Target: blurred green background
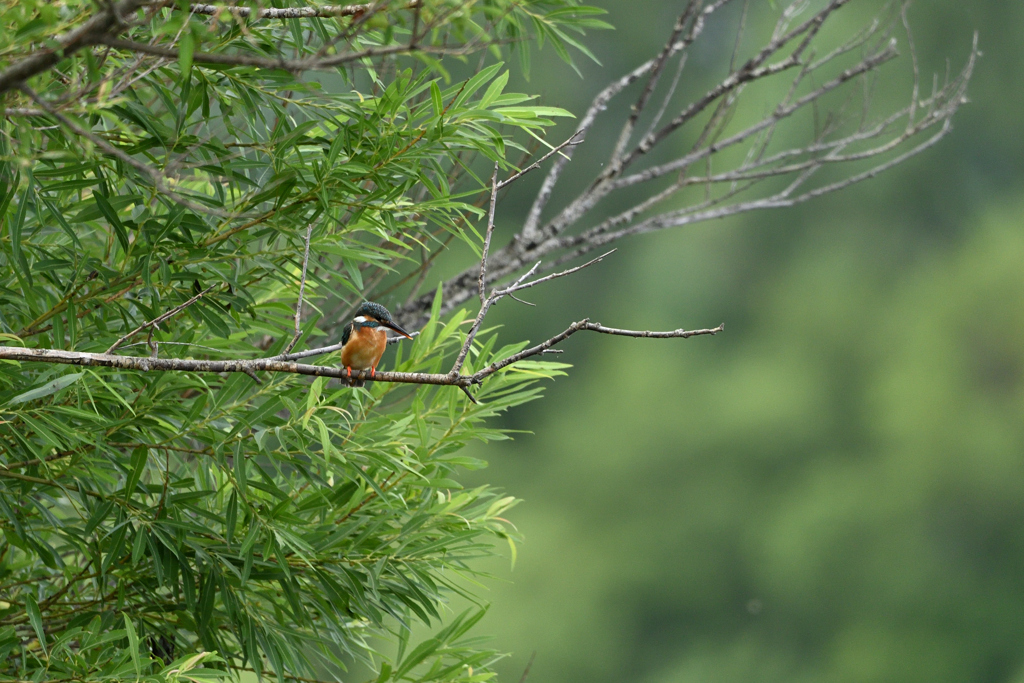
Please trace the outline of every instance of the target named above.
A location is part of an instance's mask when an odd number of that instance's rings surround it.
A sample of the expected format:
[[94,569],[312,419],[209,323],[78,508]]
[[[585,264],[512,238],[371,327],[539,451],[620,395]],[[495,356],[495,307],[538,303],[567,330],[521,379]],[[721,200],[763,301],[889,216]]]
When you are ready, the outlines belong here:
[[[469,481],[493,483],[526,500],[511,517],[525,537],[515,569],[495,562],[487,596],[494,604],[480,631],[495,634],[495,647],[515,653],[499,665],[504,681],[516,681],[535,651],[530,683],[626,683],[860,681],[983,682],[1024,681],[1024,235],[1023,2],[919,0],[909,13],[924,74],[962,66],[976,28],[983,54],[952,135],[928,152],[874,180],[794,209],[761,213],[625,240],[612,260],[530,294],[537,308],[501,304],[505,335],[543,339],[585,315],[609,325],[647,329],[727,325],[721,336],[659,342],[580,334],[564,345],[573,370],[550,387],[545,398],[506,417],[507,424],[533,433],[473,451],[492,465]],[[604,66],[581,63],[582,79],[546,49],[535,58],[530,82],[509,87],[542,93],[544,102],[582,113],[599,87],[656,53],[683,3],[679,0],[599,0],[617,29],[587,37]],[[614,118],[594,131],[570,167],[576,187],[589,180],[616,129]],[[509,231],[520,224],[541,176],[535,174],[500,205],[500,225]],[[721,62],[696,59],[686,66],[700,84],[723,73]],[[839,17],[852,28],[882,3],[856,0]],[[905,104],[910,90],[900,87],[878,97],[879,112]],[[612,373],[624,359],[650,381]],[[885,73],[909,74],[906,56]],[[713,32],[703,40],[731,42],[731,36]],[[568,137],[571,121],[550,139]]]

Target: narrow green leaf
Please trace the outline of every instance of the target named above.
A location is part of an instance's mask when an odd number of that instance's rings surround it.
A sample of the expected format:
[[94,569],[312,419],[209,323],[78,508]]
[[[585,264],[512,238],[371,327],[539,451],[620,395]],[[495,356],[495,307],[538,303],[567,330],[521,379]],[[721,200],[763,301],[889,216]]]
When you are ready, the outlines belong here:
[[488,88],[478,105],[479,108],[484,109],[488,108],[493,101],[501,94],[509,79],[509,72],[505,71],[494,80]]
[[399,666],[395,673],[396,680],[402,678],[416,666],[436,651],[441,643],[435,638],[429,638],[418,645],[406,658]]
[[[78,238],[60,210],[48,199],[40,195],[41,200],[47,208],[50,213],[73,242],[77,248],[81,248],[81,244]],[[0,211],[1,216],[3,211]]]
[[[5,216],[10,203],[17,192],[18,180],[19,175],[16,171],[9,183],[5,178],[0,178],[0,218]],[[8,192],[8,185],[10,188]]]
[[98,505],[93,511],[82,532],[82,537],[88,537],[99,525],[106,517],[114,505],[113,501],[108,501]]
[[225,524],[225,538],[228,546],[230,547],[233,541],[237,518],[238,505],[237,496],[237,490],[232,489],[227,504],[227,510]]
[[142,664],[139,649],[139,639],[133,623],[127,614],[123,614],[123,618],[128,639],[131,658],[135,669],[137,679],[142,677]]
[[124,497],[130,499],[134,492],[137,485],[140,480],[148,460],[148,449],[143,447],[139,447],[133,450],[130,463],[129,475],[126,481],[124,489]]
[[41,612],[35,597],[32,593],[30,587],[25,593],[26,611],[31,625],[44,652],[47,653],[47,647]]
[[124,226],[117,215],[116,211],[110,203],[107,197],[96,192],[93,196],[95,204],[108,223],[114,229],[118,241],[124,253],[127,254],[130,246],[128,236]]
[[226,339],[230,336],[230,329],[224,319],[209,306],[198,306],[194,307],[203,320],[207,325],[212,333],[219,337]]
[[307,394],[306,407],[306,412],[303,421],[303,428],[307,427],[311,413],[319,403],[322,393],[323,386],[326,384],[326,378],[322,377],[317,377],[311,384]]
[[46,397],[56,393],[76,382],[82,377],[84,373],[74,373],[65,375],[16,396],[9,401],[7,405],[14,405]]
[[[128,410],[133,415],[135,415],[135,411],[119,392],[115,391],[100,375],[91,369],[85,370],[104,387],[112,398],[116,400]],[[85,388],[88,388],[87,383]]]
[[138,566],[146,547],[146,541],[147,535],[145,531],[145,527],[140,526],[136,531],[133,543],[131,559],[133,566]]
[[22,249],[22,233],[27,213],[28,206],[34,195],[32,179],[30,177],[28,186],[23,195],[14,218],[9,224],[12,254],[18,266],[15,271],[19,278],[23,276],[28,287],[33,287],[33,282],[31,272],[26,258]]
[[509,535],[504,535],[507,541],[510,548],[510,570],[514,570],[517,558],[517,547],[513,538]]
[[458,108],[481,87],[485,83],[491,80],[504,67],[503,63],[499,62],[483,69],[479,72],[469,79],[454,103],[453,108]]
[[443,101],[440,89],[435,81],[430,82],[430,93],[435,116],[440,117],[444,109]]
[[195,45],[195,39],[191,31],[186,30],[183,34],[178,42],[179,58],[179,67],[183,78],[189,78],[193,61]]
[[247,466],[245,453],[240,447],[235,450],[234,460],[233,464],[234,468],[235,477],[239,490],[244,498],[247,493]]

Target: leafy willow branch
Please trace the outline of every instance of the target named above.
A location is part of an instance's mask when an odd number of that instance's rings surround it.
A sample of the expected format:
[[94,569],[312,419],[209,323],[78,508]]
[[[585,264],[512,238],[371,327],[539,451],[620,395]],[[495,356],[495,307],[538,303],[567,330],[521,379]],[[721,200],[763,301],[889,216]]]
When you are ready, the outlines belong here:
[[[0,72],[0,93],[10,90],[34,76],[51,69],[63,59],[82,49],[98,45],[105,45],[157,56],[177,58],[181,53],[148,44],[121,40],[116,37],[131,26],[129,18],[141,7],[162,7],[172,3],[143,0],[122,0],[118,2],[99,3],[99,11],[76,29],[56,39],[57,44],[39,49]],[[371,13],[380,3],[366,3],[349,5],[327,5],[318,7],[262,8],[257,10],[257,18],[273,19],[360,16]],[[195,60],[210,63],[258,66],[296,71],[328,67],[361,58],[357,55],[346,55],[340,60],[333,58],[283,65],[281,60],[248,60],[242,55],[231,61],[217,61],[219,56],[197,53]],[[214,15],[226,12],[242,18],[251,16],[252,8],[223,6],[197,3],[189,6],[193,14]],[[384,50],[368,50],[358,54],[365,58],[426,48],[420,45],[394,47]],[[419,9],[419,3],[415,0],[405,5],[407,9]],[[431,52],[446,53],[430,47]]]

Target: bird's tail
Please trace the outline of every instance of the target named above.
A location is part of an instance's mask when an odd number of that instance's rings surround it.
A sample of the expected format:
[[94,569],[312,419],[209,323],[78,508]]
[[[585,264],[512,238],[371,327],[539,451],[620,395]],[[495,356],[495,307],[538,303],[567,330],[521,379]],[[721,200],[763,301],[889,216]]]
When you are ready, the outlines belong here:
[[[347,377],[343,376],[339,378],[339,382],[344,386],[353,387],[361,387],[365,386],[365,380],[359,379],[355,377]],[[355,372],[351,373],[355,375]]]

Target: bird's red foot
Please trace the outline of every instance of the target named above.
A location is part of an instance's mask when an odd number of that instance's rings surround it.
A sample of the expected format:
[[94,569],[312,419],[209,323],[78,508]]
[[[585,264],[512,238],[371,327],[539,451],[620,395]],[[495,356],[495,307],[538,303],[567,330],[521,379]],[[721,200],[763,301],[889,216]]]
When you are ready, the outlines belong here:
[[373,379],[375,378],[375,368],[373,367],[371,367],[370,372],[370,378]]
[[348,379],[351,379],[351,367],[345,367]]

